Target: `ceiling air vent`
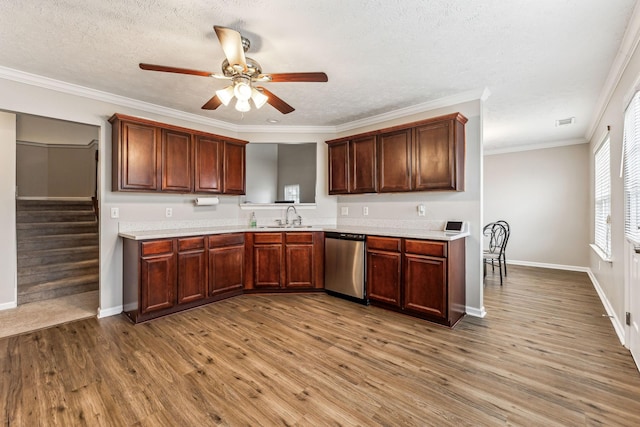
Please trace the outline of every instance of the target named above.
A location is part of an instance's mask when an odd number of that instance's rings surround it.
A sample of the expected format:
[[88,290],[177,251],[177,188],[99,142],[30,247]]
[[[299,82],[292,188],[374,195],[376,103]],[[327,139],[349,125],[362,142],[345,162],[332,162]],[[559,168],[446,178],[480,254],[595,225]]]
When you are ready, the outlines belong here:
[[556,127],[567,126],[575,123],[575,117],[571,117],[569,118],[556,120],[555,125]]

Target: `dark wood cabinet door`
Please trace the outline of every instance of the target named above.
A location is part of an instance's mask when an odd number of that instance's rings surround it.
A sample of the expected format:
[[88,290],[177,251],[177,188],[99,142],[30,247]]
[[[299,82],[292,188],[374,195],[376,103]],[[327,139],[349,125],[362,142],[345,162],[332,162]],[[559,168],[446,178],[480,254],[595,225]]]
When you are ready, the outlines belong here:
[[241,195],[245,194],[245,167],[246,162],[245,158],[246,146],[243,144],[226,141],[224,145],[223,186],[223,192],[226,194],[236,194]]
[[415,128],[414,141],[414,190],[456,190],[456,157],[454,139],[454,120],[448,120]]
[[177,240],[178,248],[177,265],[178,269],[177,274],[177,300],[178,304],[182,304],[206,298],[207,265],[205,243],[205,238],[201,236],[197,237],[182,238]]
[[209,295],[214,296],[231,292],[241,291],[244,286],[244,244],[237,246],[229,246],[209,249]]
[[140,261],[140,312],[144,314],[173,307],[175,305],[176,273],[176,256],[172,253],[166,255],[143,257]]
[[187,193],[192,191],[193,182],[192,173],[192,161],[191,138],[190,134],[167,129],[163,129],[162,134],[161,145],[162,149],[161,186],[162,191],[167,191]]
[[411,182],[412,164],[412,129],[405,129],[381,134],[378,137],[378,192],[395,192],[410,191],[412,188]]
[[[119,174],[118,190],[137,190],[156,191],[158,188],[158,169],[159,147],[157,131],[155,127],[137,123],[121,122],[121,135],[118,155],[120,159],[120,171],[114,170],[114,173]],[[113,144],[117,147],[118,143]]]
[[367,290],[368,296],[371,301],[376,301],[400,308],[401,270],[401,253],[367,250]]
[[443,319],[447,318],[447,291],[446,259],[410,254],[405,254],[404,269],[404,294],[403,309]]
[[195,140],[195,147],[194,152],[195,174],[194,191],[200,193],[222,193],[222,179],[224,144],[221,140],[219,140],[203,136],[197,136]]
[[286,273],[285,288],[314,288],[314,248],[312,244],[287,244],[285,247],[286,259],[285,257]]
[[348,141],[330,144],[328,148],[329,186],[329,194],[344,194],[349,193],[349,146]]
[[350,143],[350,154],[349,158],[351,166],[350,173],[350,193],[369,193],[377,191],[377,170],[376,165],[377,137],[374,135],[352,140]]
[[255,289],[264,288],[280,288],[283,281],[283,245],[280,243],[266,244],[254,245],[253,262],[254,260],[254,281],[253,285]]

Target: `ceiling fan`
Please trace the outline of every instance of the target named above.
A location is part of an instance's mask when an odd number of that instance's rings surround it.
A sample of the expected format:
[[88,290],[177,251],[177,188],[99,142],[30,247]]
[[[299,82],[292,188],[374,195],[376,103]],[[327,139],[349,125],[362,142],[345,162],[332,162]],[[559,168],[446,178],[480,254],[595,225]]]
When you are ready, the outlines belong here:
[[279,73],[264,74],[259,63],[251,58],[245,56],[245,52],[249,49],[251,43],[238,32],[229,28],[218,26],[213,26],[226,57],[222,64],[222,74],[204,71],[143,63],[138,64],[142,70],[148,70],[211,77],[218,79],[231,80],[231,85],[217,91],[215,95],[200,108],[215,111],[222,103],[226,106],[236,97],[235,109],[241,112],[251,111],[250,99],[257,109],[268,103],[284,114],[292,113],[294,108],[262,86],[254,86],[254,83],[283,82],[327,82],[329,77],[323,72]]

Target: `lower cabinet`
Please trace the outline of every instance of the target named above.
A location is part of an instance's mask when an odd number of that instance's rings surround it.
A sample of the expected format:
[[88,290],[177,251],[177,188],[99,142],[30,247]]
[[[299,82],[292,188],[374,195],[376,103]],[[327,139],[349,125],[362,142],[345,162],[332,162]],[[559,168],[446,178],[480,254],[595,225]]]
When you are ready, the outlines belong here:
[[136,323],[239,294],[244,290],[244,233],[235,233],[216,236],[203,236],[143,241],[124,239],[123,286],[123,310],[128,317]]
[[324,241],[323,232],[306,232],[288,231],[286,232],[265,232],[247,233],[246,266],[246,272],[245,291],[257,291],[264,290],[275,291],[324,289]]
[[141,314],[146,314],[172,308],[176,303],[175,299],[176,291],[176,258],[173,240],[159,240],[161,241],[147,242],[140,243],[139,272],[140,282],[139,293],[136,298],[139,302],[139,310]]
[[198,237],[177,239],[178,250],[177,259],[177,291],[178,295],[177,304],[183,304],[204,299],[207,295],[207,254],[205,244],[205,237],[202,236]]
[[208,295],[212,297],[223,295],[231,296],[242,292],[244,285],[244,233],[236,233],[223,235],[209,236],[208,241],[209,252],[208,261]]
[[395,307],[400,308],[401,304],[401,238],[377,237],[367,237],[367,292],[369,300],[374,302],[378,302]]
[[367,239],[367,279],[368,295],[372,304],[377,305],[436,322],[451,327],[465,315],[465,238],[451,241],[438,241],[370,236]]

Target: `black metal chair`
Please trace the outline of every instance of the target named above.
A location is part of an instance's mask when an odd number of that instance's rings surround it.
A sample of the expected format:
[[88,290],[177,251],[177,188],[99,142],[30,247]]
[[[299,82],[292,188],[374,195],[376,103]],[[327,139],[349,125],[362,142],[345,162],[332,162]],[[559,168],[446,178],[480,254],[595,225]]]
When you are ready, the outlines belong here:
[[504,243],[504,247],[502,253],[502,262],[504,269],[504,275],[507,276],[506,250],[507,245],[510,237],[510,227],[507,221],[503,220],[499,220],[494,223],[500,224],[504,226],[506,231],[506,237]]
[[492,271],[494,271],[494,263],[497,261],[499,269],[501,287],[503,284],[502,266],[504,257],[504,251],[507,239],[507,230],[504,225],[497,223],[490,223],[485,226],[482,233],[489,239],[488,248],[483,251],[483,262],[484,274],[486,277],[487,265],[490,262],[492,266]]

